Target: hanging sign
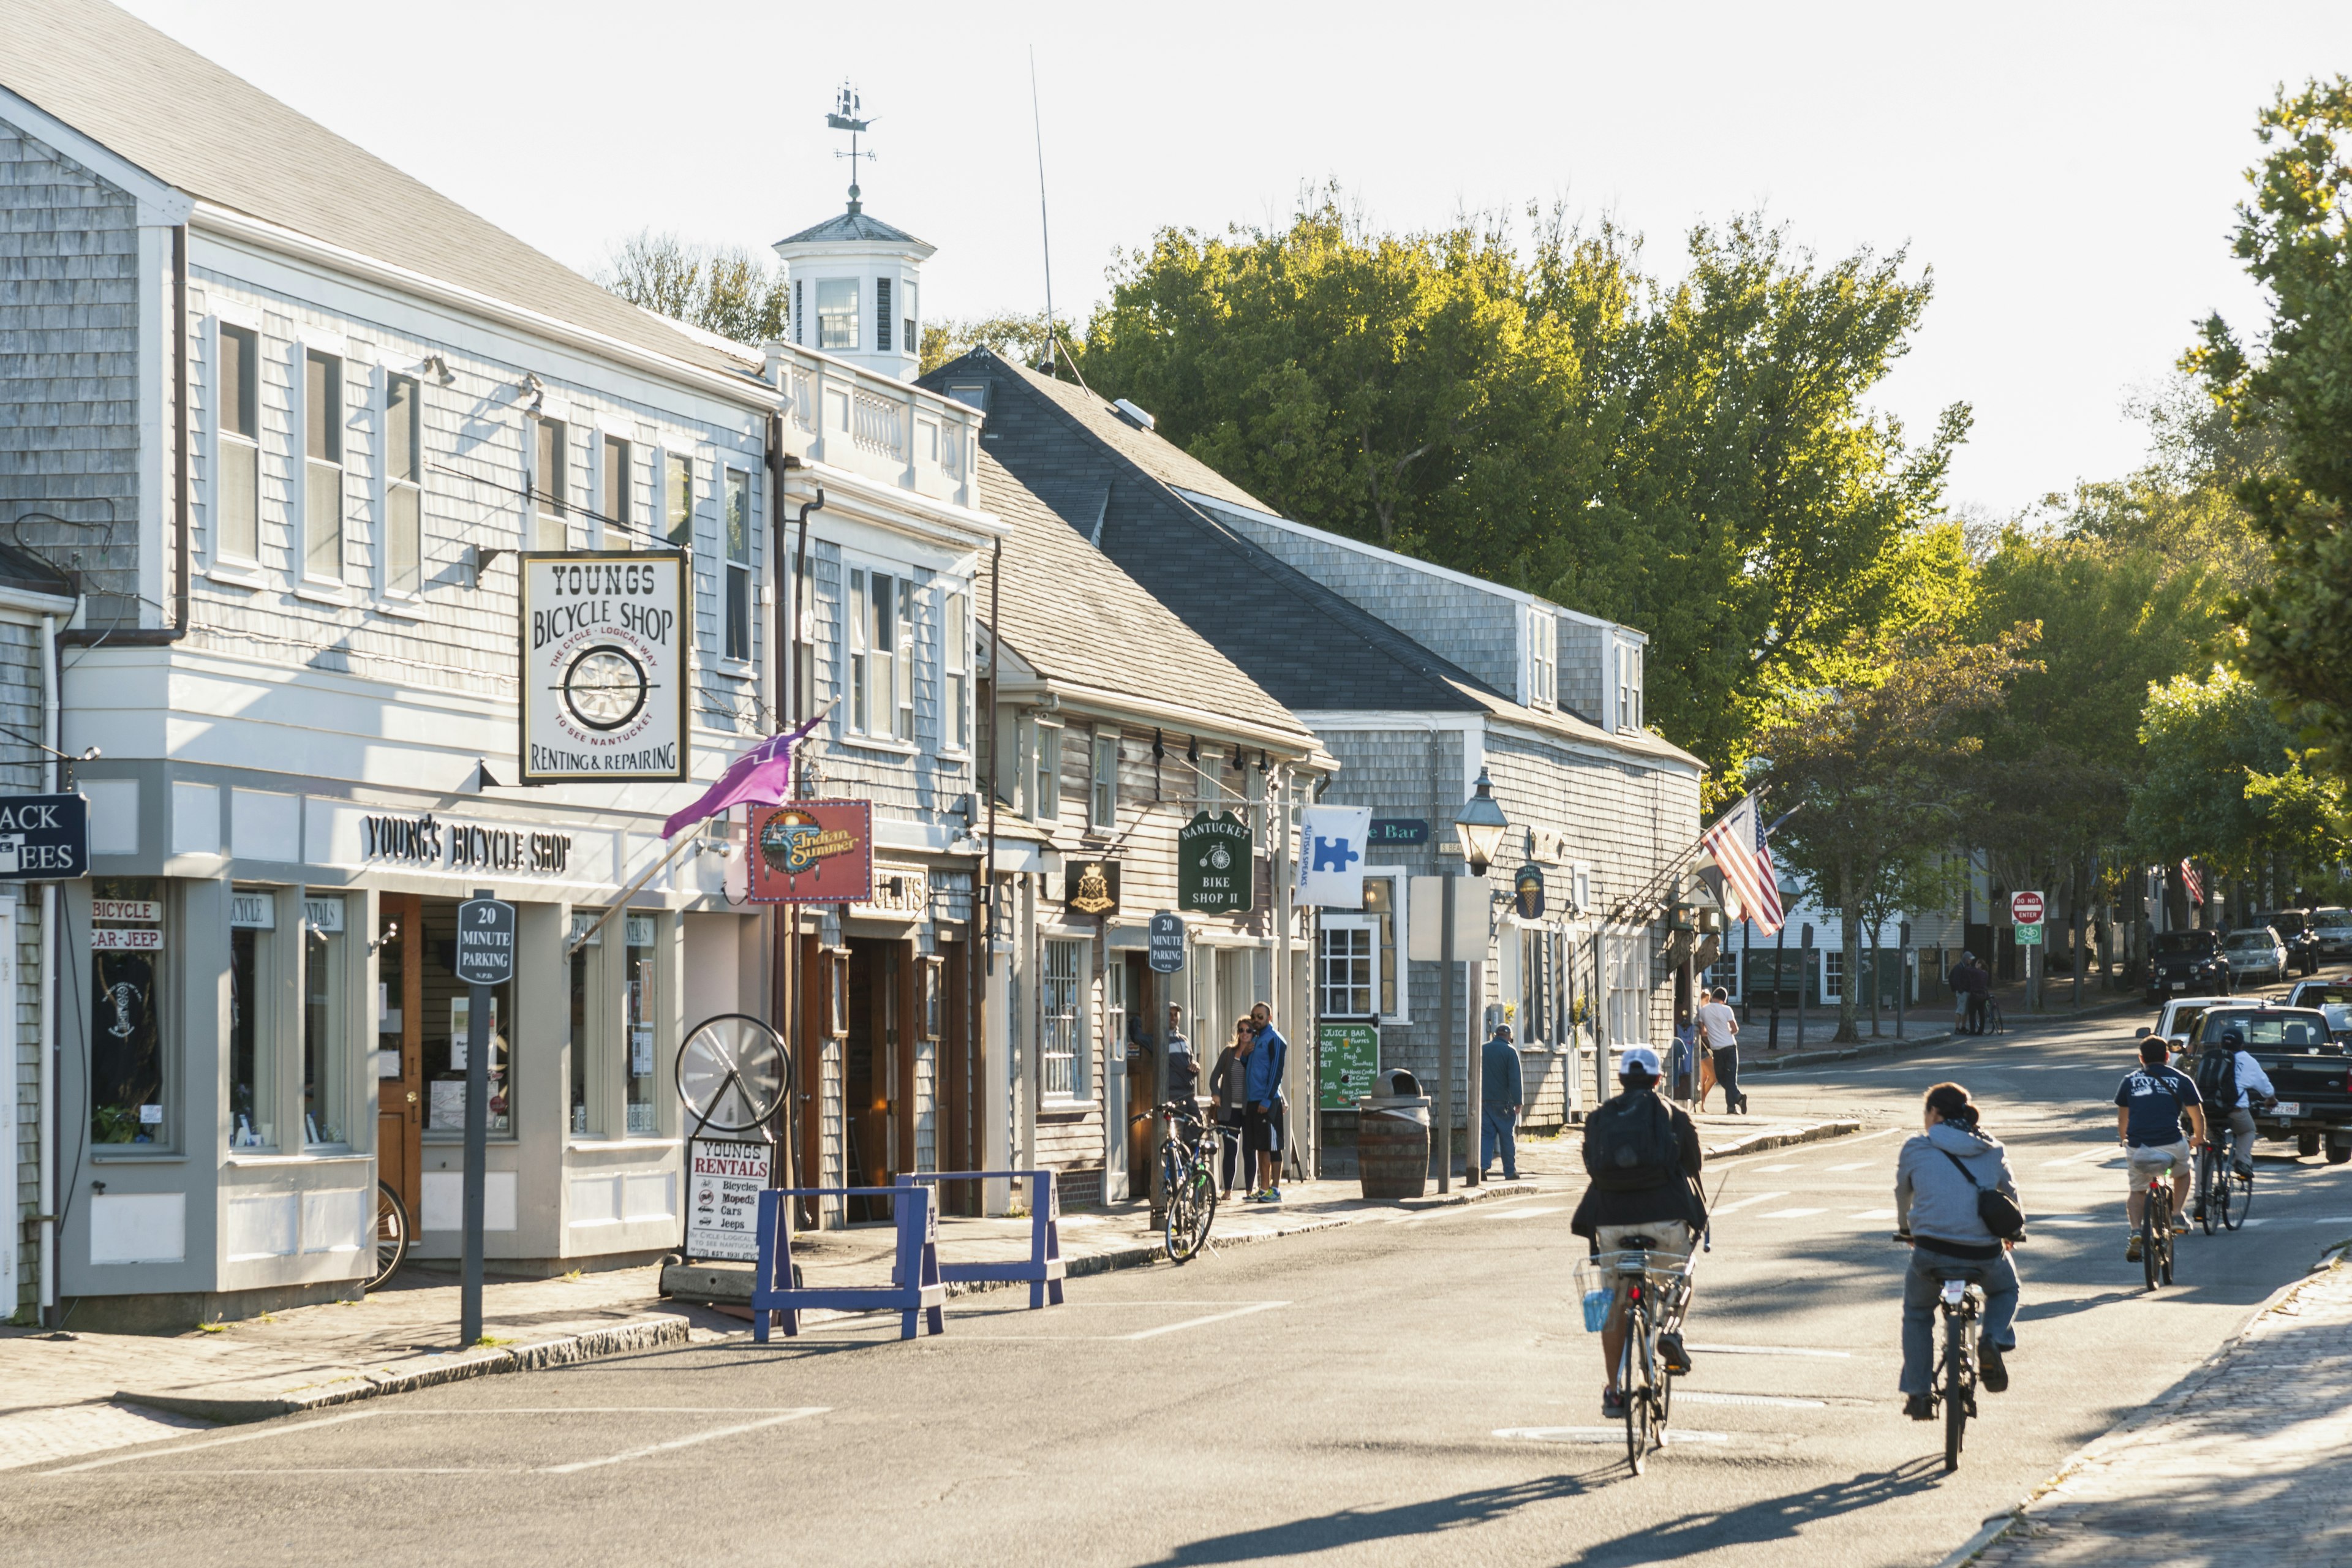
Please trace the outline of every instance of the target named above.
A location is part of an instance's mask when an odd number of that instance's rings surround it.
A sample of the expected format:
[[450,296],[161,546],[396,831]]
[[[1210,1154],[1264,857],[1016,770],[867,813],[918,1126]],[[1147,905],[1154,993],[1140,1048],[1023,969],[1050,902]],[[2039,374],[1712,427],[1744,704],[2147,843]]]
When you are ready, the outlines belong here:
[[757,1261],[758,1250],[755,1224],[759,1194],[769,1186],[772,1149],[765,1142],[695,1139],[689,1144],[688,1215],[685,1251],[688,1258]]
[[74,879],[89,874],[89,802],[81,795],[0,795],[0,880]]
[[1320,1109],[1355,1110],[1360,1099],[1374,1092],[1373,1084],[1379,1070],[1379,1032],[1371,1025],[1323,1023],[1318,1026],[1318,1051]]
[[1302,812],[1298,861],[1298,898],[1303,905],[1349,910],[1361,909],[1364,854],[1371,817],[1369,807],[1310,806]]
[[1148,963],[1155,973],[1172,973],[1181,971],[1185,963],[1187,940],[1185,923],[1181,916],[1163,910],[1154,914],[1150,921],[1148,942]]
[[1179,906],[1181,910],[1217,913],[1246,912],[1252,909],[1254,891],[1254,837],[1248,826],[1226,811],[1212,816],[1203,810],[1178,831],[1178,862]]
[[683,781],[688,776],[686,560],[682,552],[520,552],[520,783]]
[[1545,911],[1545,884],[1541,870],[1534,864],[1524,865],[1516,874],[1514,880],[1514,898],[1517,914],[1523,920],[1532,921],[1540,918]]
[[1067,907],[1077,913],[1099,917],[1116,911],[1119,905],[1120,864],[1114,860],[1070,860],[1065,863],[1066,886],[1065,901]]
[[810,800],[772,806],[752,806],[751,813],[751,897],[753,901],[865,903],[875,897],[871,802],[861,800]]

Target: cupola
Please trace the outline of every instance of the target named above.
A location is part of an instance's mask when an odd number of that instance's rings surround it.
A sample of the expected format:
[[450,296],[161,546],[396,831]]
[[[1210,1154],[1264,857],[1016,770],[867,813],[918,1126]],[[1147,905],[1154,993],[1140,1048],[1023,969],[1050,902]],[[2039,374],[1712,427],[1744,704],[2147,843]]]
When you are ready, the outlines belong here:
[[856,160],[874,156],[858,142],[870,125],[855,89],[845,81],[827,121],[831,128],[850,133],[852,169],[846,212],[778,241],[772,247],[784,264],[789,311],[787,335],[792,342],[896,379],[911,381],[919,374],[921,329],[919,268],[936,247],[863,211]]

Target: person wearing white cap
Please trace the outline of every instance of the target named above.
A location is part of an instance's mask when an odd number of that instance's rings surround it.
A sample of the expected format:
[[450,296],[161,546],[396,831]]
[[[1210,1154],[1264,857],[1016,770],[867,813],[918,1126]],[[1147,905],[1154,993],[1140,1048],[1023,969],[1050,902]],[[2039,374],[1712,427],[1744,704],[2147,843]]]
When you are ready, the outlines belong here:
[[[1680,1267],[1707,1220],[1699,1180],[1703,1153],[1690,1115],[1658,1096],[1661,1059],[1647,1047],[1631,1047],[1621,1053],[1618,1074],[1623,1091],[1588,1115],[1583,1124],[1582,1155],[1591,1183],[1571,1220],[1571,1232],[1587,1238],[1595,1256],[1642,1245],[1660,1268]],[[1620,1284],[1601,1334],[1606,1377],[1603,1415],[1612,1419],[1623,1414],[1616,1374],[1624,1338],[1625,1285]],[[1687,1373],[1690,1365],[1678,1331],[1659,1334],[1660,1356],[1670,1373]]]

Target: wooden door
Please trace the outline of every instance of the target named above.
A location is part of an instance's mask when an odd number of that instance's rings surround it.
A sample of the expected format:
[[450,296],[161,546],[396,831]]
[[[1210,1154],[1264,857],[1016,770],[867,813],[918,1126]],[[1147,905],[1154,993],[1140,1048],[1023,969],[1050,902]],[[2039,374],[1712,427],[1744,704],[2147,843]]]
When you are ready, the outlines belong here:
[[378,1051],[398,1051],[400,1072],[379,1079],[379,1123],[376,1147],[380,1179],[397,1192],[409,1213],[412,1235],[421,1224],[421,1135],[424,1117],[422,1057],[423,993],[422,899],[413,895],[384,894],[379,900],[378,951],[382,1014],[394,1015],[379,1017]]

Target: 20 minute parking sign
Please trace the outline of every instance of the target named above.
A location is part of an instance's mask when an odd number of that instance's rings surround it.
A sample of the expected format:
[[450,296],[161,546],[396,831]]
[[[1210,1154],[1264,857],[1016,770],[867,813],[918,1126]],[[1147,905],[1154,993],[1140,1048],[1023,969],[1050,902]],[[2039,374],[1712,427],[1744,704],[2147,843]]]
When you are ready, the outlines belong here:
[[46,880],[79,879],[89,874],[89,802],[79,794],[0,796],[0,880]]

